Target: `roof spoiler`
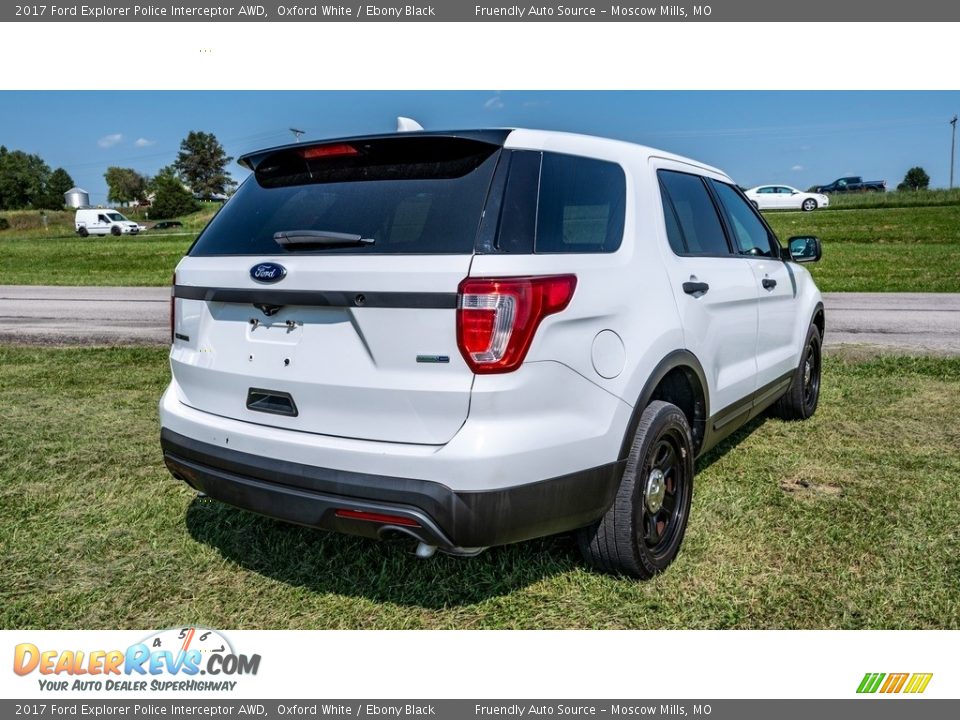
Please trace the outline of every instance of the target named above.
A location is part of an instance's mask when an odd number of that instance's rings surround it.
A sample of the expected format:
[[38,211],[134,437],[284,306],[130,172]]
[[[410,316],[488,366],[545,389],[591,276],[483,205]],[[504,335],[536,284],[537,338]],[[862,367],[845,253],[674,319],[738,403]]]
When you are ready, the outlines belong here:
[[[286,150],[294,150],[301,152],[314,145],[331,145],[343,143],[359,143],[372,140],[382,140],[398,137],[398,133],[381,134],[327,139],[308,142],[295,143],[258,150],[244,154],[236,161],[243,167],[255,171],[261,161],[272,154]],[[502,146],[512,131],[511,129],[484,129],[453,131],[427,131],[422,129],[414,131],[425,137],[440,137],[463,138]],[[408,130],[398,132],[412,132]]]

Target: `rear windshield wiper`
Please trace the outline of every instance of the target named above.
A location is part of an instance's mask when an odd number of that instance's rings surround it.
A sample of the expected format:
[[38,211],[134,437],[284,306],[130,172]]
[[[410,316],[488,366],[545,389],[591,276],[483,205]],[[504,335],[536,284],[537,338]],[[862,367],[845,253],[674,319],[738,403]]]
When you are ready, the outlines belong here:
[[375,243],[375,238],[366,238],[356,234],[309,230],[278,231],[272,236],[275,242],[285,248],[316,247],[339,247],[371,245]]

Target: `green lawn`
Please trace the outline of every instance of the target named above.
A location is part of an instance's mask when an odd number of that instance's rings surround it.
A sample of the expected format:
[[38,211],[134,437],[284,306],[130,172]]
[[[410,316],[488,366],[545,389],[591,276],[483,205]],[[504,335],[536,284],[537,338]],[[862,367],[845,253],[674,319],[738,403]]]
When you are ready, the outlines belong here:
[[807,234],[817,235],[828,244],[843,243],[951,245],[960,248],[960,205],[936,207],[917,207],[837,210],[829,209],[810,212],[769,212],[763,213],[784,244],[790,235]]
[[170,284],[174,268],[191,244],[194,236],[175,235],[170,237],[146,234],[139,236],[38,239],[34,238],[7,238],[0,232],[0,252],[4,260],[3,284],[35,285],[161,286]]
[[784,244],[791,235],[814,234],[823,240],[824,256],[820,263],[808,266],[822,291],[870,291],[960,292],[960,205],[937,207],[910,207],[877,209],[819,210],[811,213],[793,212],[769,212],[764,215]]
[[[960,292],[960,205],[939,206],[872,209],[822,210],[811,213],[791,212],[766,212],[766,217],[783,242],[791,235],[816,234],[824,241],[824,257],[821,263],[809,266],[822,291],[893,291]],[[14,230],[0,232],[0,251],[4,260],[4,284],[106,285],[168,285],[173,269],[194,238],[193,234],[164,235],[147,233],[138,237],[107,238],[43,237],[34,232],[21,236]]]
[[830,209],[863,208],[883,208],[921,206],[960,205],[960,189],[956,188],[951,190],[943,189],[920,191],[898,191],[894,190],[880,193],[871,192],[863,193],[835,193],[830,195]]
[[35,349],[0,346],[0,406],[4,407],[0,449],[0,557],[0,628],[143,628],[195,623],[213,627],[288,628],[960,628],[960,360],[891,358],[860,362],[828,358],[819,413],[808,423],[757,422],[699,461],[691,525],[681,556],[665,575],[647,584],[586,572],[568,535],[491,550],[474,559],[415,560],[406,546],[387,545],[289,526],[197,498],[165,472],[159,455],[156,403],[168,373],[164,351],[141,349]]

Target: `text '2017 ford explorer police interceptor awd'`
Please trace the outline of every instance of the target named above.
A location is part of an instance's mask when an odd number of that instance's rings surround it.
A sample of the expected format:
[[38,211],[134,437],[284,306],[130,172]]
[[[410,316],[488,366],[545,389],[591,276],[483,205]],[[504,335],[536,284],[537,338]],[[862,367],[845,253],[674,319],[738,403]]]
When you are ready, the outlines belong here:
[[604,571],[648,577],[666,568],[679,551],[691,504],[695,458],[771,405],[784,418],[808,418],[818,406],[824,314],[819,291],[801,263],[820,259],[819,239],[797,236],[785,248],[727,175],[703,164],[638,145],[586,136],[530,130],[483,130],[366,136],[273,148],[241,158],[253,174],[208,225],[176,270],[172,303],[172,381],[161,402],[163,453],[173,475],[216,500],[294,523],[372,537],[414,539],[420,553],[474,554],[483,548],[576,529],[587,562]]

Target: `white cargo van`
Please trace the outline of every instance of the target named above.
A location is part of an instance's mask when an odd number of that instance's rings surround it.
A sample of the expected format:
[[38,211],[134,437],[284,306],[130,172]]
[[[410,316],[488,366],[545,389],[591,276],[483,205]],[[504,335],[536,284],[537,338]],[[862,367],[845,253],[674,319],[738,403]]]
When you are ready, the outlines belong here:
[[82,237],[111,234],[117,236],[125,234],[138,234],[141,228],[139,224],[128,219],[118,212],[112,209],[91,208],[76,210],[75,223],[76,232]]

